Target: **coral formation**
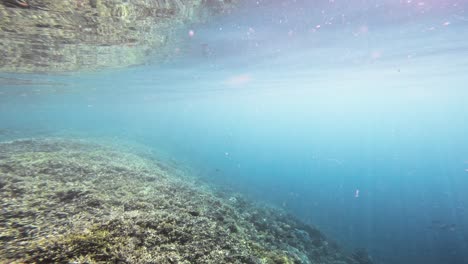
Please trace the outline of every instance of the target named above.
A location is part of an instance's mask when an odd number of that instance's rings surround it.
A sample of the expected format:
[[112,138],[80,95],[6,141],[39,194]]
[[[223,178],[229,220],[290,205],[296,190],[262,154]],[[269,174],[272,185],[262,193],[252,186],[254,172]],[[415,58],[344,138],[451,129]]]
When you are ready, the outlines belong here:
[[219,191],[214,187],[201,183],[184,170],[157,160],[139,155],[133,151],[78,140],[62,139],[30,139],[0,143],[0,198],[2,205],[0,217],[0,263],[209,263],[294,264],[298,263],[345,264],[370,263],[364,253],[346,254],[314,227],[306,225],[293,217],[279,210],[254,204],[241,196]]

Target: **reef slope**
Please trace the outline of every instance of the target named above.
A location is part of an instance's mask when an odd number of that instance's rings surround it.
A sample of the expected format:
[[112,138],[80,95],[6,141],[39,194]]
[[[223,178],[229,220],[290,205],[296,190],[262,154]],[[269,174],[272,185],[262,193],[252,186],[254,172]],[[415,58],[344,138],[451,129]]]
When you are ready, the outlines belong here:
[[0,217],[0,263],[217,263],[300,263],[343,264],[370,263],[369,259],[361,254],[347,255],[315,228],[304,224],[281,211],[253,204],[240,196],[217,191],[212,187],[202,184],[180,169],[134,152],[79,140],[51,139],[31,139],[0,143],[0,199],[2,206]]

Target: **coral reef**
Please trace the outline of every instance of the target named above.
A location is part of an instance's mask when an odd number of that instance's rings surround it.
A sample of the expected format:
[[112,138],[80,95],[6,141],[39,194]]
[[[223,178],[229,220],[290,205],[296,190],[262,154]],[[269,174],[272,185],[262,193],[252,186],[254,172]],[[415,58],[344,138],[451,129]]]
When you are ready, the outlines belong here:
[[134,151],[113,146],[102,145],[81,140],[61,139],[30,139],[0,143],[0,199],[2,206],[0,217],[0,263],[214,263],[289,264],[296,263],[347,264],[371,263],[362,251],[354,254],[346,254],[314,227],[306,225],[289,215],[276,209],[257,205],[237,194],[221,192],[214,187],[201,183],[184,170],[149,157],[143,157]]
[[0,36],[2,40],[0,44],[0,71],[7,72],[60,72],[82,70],[89,70],[106,67],[120,67],[144,63],[148,57],[165,58],[174,47],[169,44],[176,39],[174,32],[183,25],[207,20],[214,15],[221,14],[234,6],[235,1],[227,0],[84,0],[29,0],[29,8],[20,8],[10,4],[11,0],[0,0]]

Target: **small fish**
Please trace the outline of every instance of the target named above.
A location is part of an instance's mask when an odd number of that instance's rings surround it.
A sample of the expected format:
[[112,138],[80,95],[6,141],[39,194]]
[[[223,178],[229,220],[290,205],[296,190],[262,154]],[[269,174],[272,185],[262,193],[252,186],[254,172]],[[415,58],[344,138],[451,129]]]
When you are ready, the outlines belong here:
[[452,232],[456,230],[456,224],[451,223],[453,224],[443,223],[442,221],[438,220],[433,220],[431,226],[427,227],[430,229],[446,231],[450,231]]
[[4,1],[6,6],[12,7],[29,8],[30,8],[29,2],[26,0],[6,0]]
[[441,230],[450,231],[455,231],[455,229],[456,225],[454,224],[443,224],[439,227]]

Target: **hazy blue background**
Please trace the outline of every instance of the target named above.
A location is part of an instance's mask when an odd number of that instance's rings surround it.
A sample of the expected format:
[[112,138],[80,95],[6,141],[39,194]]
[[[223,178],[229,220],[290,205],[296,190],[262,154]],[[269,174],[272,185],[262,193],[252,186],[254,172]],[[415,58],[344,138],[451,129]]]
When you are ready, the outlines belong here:
[[[238,11],[205,25],[193,25],[180,31],[181,41],[173,48],[177,59],[162,65],[150,64],[127,69],[56,76],[2,74],[0,89],[0,137],[63,134],[106,137],[143,143],[166,155],[191,165],[200,176],[284,208],[319,228],[346,248],[366,247],[378,263],[468,264],[468,23],[467,4],[463,1],[336,1],[251,1]],[[19,84],[17,78],[31,80],[35,85]]]

